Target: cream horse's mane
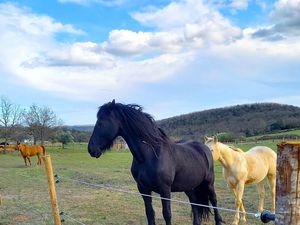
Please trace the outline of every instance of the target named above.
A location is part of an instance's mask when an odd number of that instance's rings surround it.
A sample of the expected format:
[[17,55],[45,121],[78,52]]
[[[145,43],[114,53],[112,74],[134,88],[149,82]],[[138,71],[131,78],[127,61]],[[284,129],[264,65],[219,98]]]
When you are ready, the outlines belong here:
[[232,146],[228,146],[228,147],[237,152],[239,152],[243,153],[245,152],[241,149],[237,147]]

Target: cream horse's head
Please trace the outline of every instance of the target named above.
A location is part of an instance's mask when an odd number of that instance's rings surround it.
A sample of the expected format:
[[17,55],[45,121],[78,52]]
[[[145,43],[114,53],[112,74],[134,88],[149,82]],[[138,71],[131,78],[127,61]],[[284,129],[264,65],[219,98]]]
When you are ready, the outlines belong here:
[[205,145],[208,146],[212,153],[213,159],[214,161],[219,160],[220,156],[220,151],[218,147],[217,146],[218,140],[216,136],[210,137],[205,136]]

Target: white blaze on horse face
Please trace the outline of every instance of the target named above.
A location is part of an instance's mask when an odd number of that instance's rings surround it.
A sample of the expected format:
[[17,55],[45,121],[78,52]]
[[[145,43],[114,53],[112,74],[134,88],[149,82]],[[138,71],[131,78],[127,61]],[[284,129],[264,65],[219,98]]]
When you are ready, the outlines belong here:
[[212,152],[213,160],[216,161],[219,159],[219,155],[217,149],[216,150],[216,145],[213,138],[206,138],[205,145],[208,146],[208,147],[211,151]]
[[207,141],[205,144],[207,145],[209,149],[213,152],[213,142],[211,141]]

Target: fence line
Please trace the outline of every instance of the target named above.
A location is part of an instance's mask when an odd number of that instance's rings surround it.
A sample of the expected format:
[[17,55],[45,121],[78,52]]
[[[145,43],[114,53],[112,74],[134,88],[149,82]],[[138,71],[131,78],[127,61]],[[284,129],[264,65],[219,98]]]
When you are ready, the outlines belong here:
[[[22,174],[19,172],[15,174],[28,178],[33,179],[35,179],[43,182],[47,182],[45,180],[39,177],[33,177],[23,174]],[[62,214],[67,218],[68,218],[73,221],[78,222],[76,223],[83,225],[87,225],[74,218],[68,214]],[[46,211],[44,212],[43,212],[33,207],[30,207],[30,209],[34,209],[40,213],[42,214],[43,213],[47,213],[45,214],[49,215],[51,214],[46,212],[50,210],[51,209],[48,209],[47,210],[44,208],[42,208]],[[60,193],[58,191],[58,197],[61,197]],[[62,211],[63,213],[63,210]],[[52,219],[53,221],[53,218]]]
[[83,223],[76,219],[72,217],[67,214],[65,214],[65,217],[67,217],[72,220],[78,223],[78,224],[85,225],[87,224]]
[[[111,191],[124,193],[133,195],[137,196],[141,196],[150,197],[154,199],[165,200],[181,204],[192,205],[210,208],[214,209],[218,209],[224,211],[235,213],[237,212],[242,213],[253,216],[256,218],[260,218],[261,214],[262,213],[244,212],[232,209],[221,207],[216,207],[209,205],[205,205],[186,201],[177,199],[171,199],[153,195],[149,195],[136,192],[108,186],[100,184],[92,183],[84,181],[58,176],[63,180],[68,180],[73,182],[82,184],[87,186],[99,188],[104,189]],[[64,214],[65,217],[77,223],[83,225],[87,225],[67,214]],[[34,177],[19,173],[16,173],[19,175],[28,178],[32,179],[32,178],[40,181],[44,181],[45,180],[38,177]],[[36,209],[39,213],[46,213],[41,211]]]
[[166,198],[154,195],[150,195],[132,191],[122,189],[113,187],[109,187],[101,184],[96,184],[78,180],[73,179],[69,178],[61,177],[60,178],[71,181],[75,182],[89,186],[105,189],[112,191],[118,192],[125,193],[137,196],[142,196],[154,198],[154,199],[165,200],[177,203],[192,205],[197,206],[204,207],[226,211],[232,212],[236,213],[237,212],[246,214],[254,216],[255,218],[259,218],[260,217],[260,213],[247,212],[237,211],[239,210],[230,209],[222,207],[216,207],[209,205],[200,204],[186,201],[182,200]]
[[[256,218],[260,218],[261,214],[262,213],[256,213],[244,211],[246,212],[244,212],[237,210],[227,208],[223,207],[216,207],[209,205],[200,204],[186,201],[183,200],[166,198],[154,195],[149,195],[141,193],[128,190],[126,190],[105,185],[101,184],[92,183],[84,181],[58,176],[63,180],[67,180],[78,183],[88,186],[98,188],[105,189],[111,191],[124,193],[133,195],[137,196],[141,196],[150,197],[154,199],[165,200],[181,204],[191,205],[210,208],[213,209],[217,209],[233,213],[239,212],[244,214],[253,216]],[[76,219],[72,217],[68,214],[64,214],[65,217],[70,219],[81,225],[85,225],[85,224]],[[32,179],[36,179],[41,181],[45,180],[38,177],[34,177],[23,174],[17,173],[18,175]],[[42,213],[41,210],[40,213]]]
[[[46,215],[48,217],[46,218],[41,219],[42,221],[49,220],[53,221],[52,216],[51,218],[50,213],[46,212],[50,210],[45,207],[39,206],[39,208],[36,207],[31,204],[33,203],[24,203],[24,201],[21,201],[21,203],[18,203],[17,208],[20,209],[21,207],[21,213],[27,215],[25,214],[30,215],[30,217],[34,218],[38,216]],[[30,214],[27,212],[31,212]],[[18,200],[20,199],[19,197]]]
[[[186,201],[177,199],[171,199],[153,195],[142,194],[142,193],[122,189],[108,186],[101,184],[90,183],[85,181],[78,180],[65,177],[59,176],[62,180],[67,180],[78,183],[83,184],[87,186],[91,186],[93,187],[105,189],[111,191],[119,192],[133,195],[137,196],[141,196],[150,197],[154,199],[165,200],[181,204],[191,205],[205,207],[215,209],[217,209],[234,213],[238,212],[241,213],[248,215],[254,216],[256,218],[260,218],[261,213],[247,212],[248,211],[245,212],[237,210],[221,207],[216,207],[209,205],[205,205]],[[42,180],[41,178],[35,177],[30,177],[22,174],[18,174],[25,177],[32,178],[40,180]],[[71,217],[66,215],[64,216],[66,216],[73,219],[75,221],[77,220]],[[81,224],[85,224],[79,221],[77,221]],[[60,193],[59,196],[60,198]]]

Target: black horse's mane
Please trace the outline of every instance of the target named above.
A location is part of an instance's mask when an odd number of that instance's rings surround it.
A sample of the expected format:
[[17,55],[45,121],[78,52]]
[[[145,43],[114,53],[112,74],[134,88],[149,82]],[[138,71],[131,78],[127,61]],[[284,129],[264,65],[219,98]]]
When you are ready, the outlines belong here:
[[107,103],[100,108],[98,114],[102,111],[109,110],[117,112],[117,114],[122,122],[123,126],[127,128],[128,132],[131,133],[127,135],[133,135],[136,137],[141,137],[143,141],[147,142],[147,143],[156,148],[160,146],[162,142],[166,143],[170,143],[170,140],[163,130],[157,125],[154,119],[150,114],[143,112],[143,108],[137,104],[131,104],[111,103]]

